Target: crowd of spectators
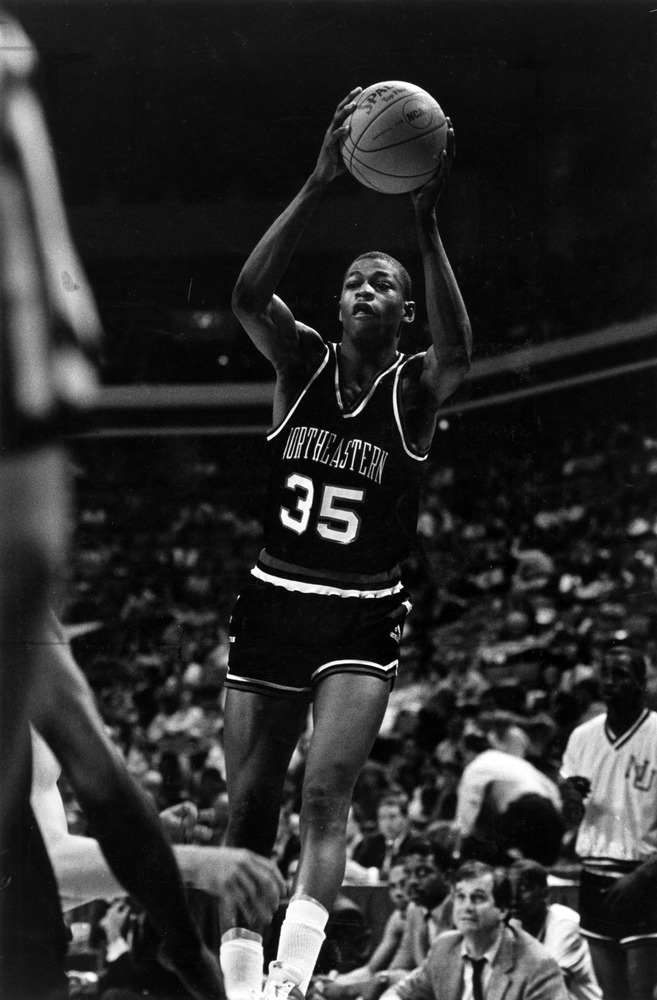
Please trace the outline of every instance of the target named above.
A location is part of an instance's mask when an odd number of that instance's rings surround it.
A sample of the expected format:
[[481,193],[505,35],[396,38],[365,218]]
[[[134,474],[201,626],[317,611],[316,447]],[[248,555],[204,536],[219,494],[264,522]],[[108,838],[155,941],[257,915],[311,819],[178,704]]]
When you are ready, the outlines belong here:
[[[522,760],[550,783],[555,782],[564,745],[575,726],[603,711],[596,671],[600,649],[612,638],[638,642],[647,658],[649,705],[657,708],[657,436],[644,426],[618,423],[613,429],[575,431],[535,457],[501,452],[497,458],[460,455],[454,463],[431,458],[419,515],[419,543],[405,570],[415,609],[403,635],[400,670],[381,731],[355,790],[347,882],[370,884],[374,866],[353,861],[356,844],[378,833],[378,806],[391,793],[407,803],[408,832],[448,852],[453,848],[458,795],[465,767],[484,750]],[[110,484],[117,471],[106,458],[77,458],[77,516],[66,619],[76,655],[93,686],[103,715],[132,772],[163,808],[186,799],[213,813],[210,841],[221,842],[227,811],[222,733],[223,684],[228,658],[227,626],[232,603],[260,547],[257,489],[238,468],[230,489],[211,450],[199,448],[181,471],[145,475],[138,454],[118,489]],[[302,737],[291,763],[275,854],[286,874],[298,846],[297,823],[306,742]],[[574,864],[573,831],[565,829],[555,863]],[[69,822],[84,829],[73,799],[68,798]]]

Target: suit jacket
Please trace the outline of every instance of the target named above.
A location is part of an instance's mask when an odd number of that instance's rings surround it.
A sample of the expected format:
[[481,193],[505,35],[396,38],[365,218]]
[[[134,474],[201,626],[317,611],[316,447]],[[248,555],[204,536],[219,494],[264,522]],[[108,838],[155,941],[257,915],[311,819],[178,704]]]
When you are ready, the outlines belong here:
[[[505,925],[501,942],[486,991],[486,1000],[569,1000],[560,969],[556,962],[542,945],[522,930]],[[434,943],[423,965],[407,976],[395,987],[395,993],[403,1000],[462,1000],[463,982],[462,934],[457,931],[448,931],[439,936]]]
[[[356,846],[352,855],[352,860],[367,868],[372,867],[381,868],[384,862],[386,855],[386,842],[382,833],[378,832],[363,838]],[[395,845],[394,854],[398,854],[404,847],[406,843],[410,838],[410,834],[405,834],[403,838]]]
[[453,908],[451,895],[448,895],[443,902],[428,912],[426,908],[415,902],[409,902],[406,913],[406,922],[403,935],[396,953],[388,968],[396,970],[415,970],[425,961],[435,936],[453,928],[452,917]]

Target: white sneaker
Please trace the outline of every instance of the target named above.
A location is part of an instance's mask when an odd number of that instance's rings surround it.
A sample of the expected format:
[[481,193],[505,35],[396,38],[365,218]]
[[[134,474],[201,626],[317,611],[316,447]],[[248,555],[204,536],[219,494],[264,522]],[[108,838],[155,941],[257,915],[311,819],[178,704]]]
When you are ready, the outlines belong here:
[[298,967],[281,961],[275,960],[270,963],[268,976],[262,996],[262,1000],[300,1000],[305,1000],[304,995],[298,987],[303,978],[303,971]]

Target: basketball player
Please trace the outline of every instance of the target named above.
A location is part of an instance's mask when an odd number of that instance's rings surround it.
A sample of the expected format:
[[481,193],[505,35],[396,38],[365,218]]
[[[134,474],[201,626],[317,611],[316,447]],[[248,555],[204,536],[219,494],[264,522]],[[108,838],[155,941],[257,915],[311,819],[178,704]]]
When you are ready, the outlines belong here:
[[[268,855],[274,842],[284,776],[311,700],[314,724],[306,761],[300,818],[301,852],[294,895],[289,905],[265,995],[284,995],[299,984],[306,991],[324,935],[324,927],[345,871],[345,826],[354,785],[381,725],[398,661],[398,646],[409,604],[398,565],[407,555],[416,527],[418,484],[442,403],[452,394],[470,368],[471,334],[467,313],[437,229],[435,209],[452,165],[455,138],[449,125],[448,147],[432,180],[411,195],[424,270],[432,345],[426,352],[407,357],[398,352],[400,334],[416,313],[407,272],[396,260],[378,251],[359,256],[347,269],[340,296],[341,345],[327,344],[320,333],[296,319],[276,292],[297,243],[331,181],[344,169],[338,148],[359,87],[338,105],[309,180],[252,251],[234,287],[233,308],[243,327],[276,371],[272,432],[268,436],[271,466],[263,547],[250,583],[238,597],[231,621],[231,653],[227,683],[225,743],[230,814],[226,841]],[[229,1000],[244,1000],[258,990],[262,956],[259,929],[245,923],[224,933],[221,960]]]
[[632,907],[614,905],[620,887],[646,859],[657,859],[657,714],[646,708],[646,665],[643,656],[628,646],[618,645],[607,650],[601,664],[601,679],[607,712],[577,727],[568,740],[561,772],[566,781],[563,790],[566,805],[574,820],[581,819],[575,847],[583,863],[580,888],[581,929],[589,942],[596,975],[607,1000],[648,1000],[657,982],[657,910],[654,887],[639,880],[631,894]]
[[66,459],[59,440],[66,418],[90,399],[96,382],[83,348],[93,346],[100,332],[94,303],[69,237],[43,115],[30,83],[36,63],[33,47],[17,23],[0,13],[0,741],[0,981],[3,1000],[63,1000],[69,993],[63,965],[67,945],[54,875],[30,805],[31,764],[29,720],[34,723],[58,757],[118,879],[140,900],[163,936],[163,959],[199,1000],[224,996],[216,960],[203,946],[186,904],[184,890],[173,854],[151,805],[137,788],[108,739],[85,680],[73,664],[59,671],[47,670],[42,648],[60,640],[50,611],[58,576],[65,559],[68,506]]

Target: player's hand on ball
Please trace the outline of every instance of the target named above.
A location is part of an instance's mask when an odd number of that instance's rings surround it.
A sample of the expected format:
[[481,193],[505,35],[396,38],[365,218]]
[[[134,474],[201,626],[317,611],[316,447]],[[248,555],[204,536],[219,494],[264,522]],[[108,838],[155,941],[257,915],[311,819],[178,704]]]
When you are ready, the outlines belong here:
[[340,151],[340,141],[350,128],[346,122],[354,108],[357,97],[362,90],[361,86],[352,90],[338,105],[330,125],[326,132],[313,174],[315,178],[323,184],[328,184],[346,169],[344,165]]
[[411,199],[418,214],[429,213],[434,211],[438,201],[444,190],[455,158],[455,134],[450,120],[446,119],[448,125],[445,149],[442,153],[436,173],[422,186],[411,192]]

